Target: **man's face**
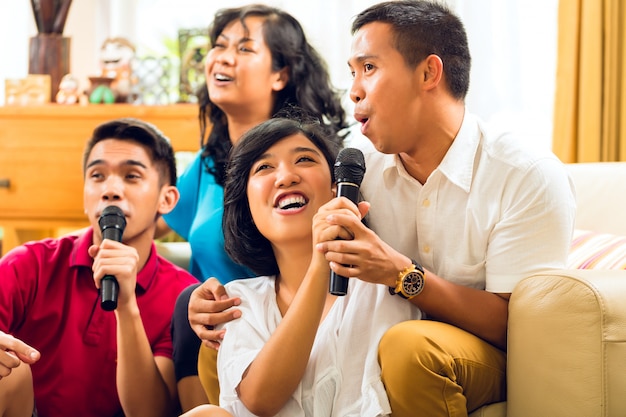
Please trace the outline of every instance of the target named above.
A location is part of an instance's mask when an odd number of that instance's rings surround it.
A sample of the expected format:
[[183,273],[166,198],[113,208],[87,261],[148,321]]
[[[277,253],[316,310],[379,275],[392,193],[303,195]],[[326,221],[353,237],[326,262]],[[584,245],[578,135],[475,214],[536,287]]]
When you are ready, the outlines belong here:
[[162,212],[167,186],[161,185],[158,169],[153,163],[145,147],[133,141],[110,139],[106,139],[97,143],[90,152],[86,165],[84,184],[84,205],[85,211],[94,230],[94,243],[98,243],[100,239],[100,232],[98,222],[100,215],[106,206],[115,205],[122,209],[127,221],[127,226],[124,232],[123,241],[128,242],[145,233],[151,233],[153,237],[157,214]]
[[376,22],[364,25],[354,35],[351,54],[348,64],[353,76],[353,82],[350,92],[351,99],[355,104],[355,119],[361,123],[361,132],[368,137],[378,150],[385,153],[399,153],[405,151],[407,141],[414,141],[415,130],[419,125],[420,95],[418,77],[418,71],[408,68],[402,55],[394,48],[391,28],[389,24]]

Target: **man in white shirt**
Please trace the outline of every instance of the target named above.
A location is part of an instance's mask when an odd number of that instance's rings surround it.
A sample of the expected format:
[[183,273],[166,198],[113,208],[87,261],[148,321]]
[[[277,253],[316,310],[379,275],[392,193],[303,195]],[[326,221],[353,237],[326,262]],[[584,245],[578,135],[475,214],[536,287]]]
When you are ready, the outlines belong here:
[[328,242],[322,248],[336,273],[386,285],[418,306],[429,320],[404,322],[391,328],[382,339],[379,350],[382,375],[394,416],[465,416],[481,406],[506,399],[506,341],[509,297],[517,281],[540,270],[564,267],[573,229],[575,210],[574,190],[562,163],[553,155],[524,148],[523,138],[508,133],[494,132],[467,111],[464,102],[469,83],[470,57],[465,30],[460,20],[443,5],[424,1],[395,1],[374,5],[357,16],[352,26],[353,42],[349,63],[354,79],[350,94],[355,106],[355,117],[376,150],[366,152],[366,175],[361,189],[365,200],[372,204],[367,223],[373,231],[357,232],[353,241]]

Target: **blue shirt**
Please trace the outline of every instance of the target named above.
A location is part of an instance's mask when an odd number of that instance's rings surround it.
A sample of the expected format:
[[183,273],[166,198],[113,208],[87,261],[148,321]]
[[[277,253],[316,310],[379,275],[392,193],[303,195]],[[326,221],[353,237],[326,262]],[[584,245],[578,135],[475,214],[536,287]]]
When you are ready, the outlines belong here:
[[[215,182],[215,178],[212,174],[208,173],[202,161],[200,150],[184,172],[179,178],[177,184],[180,194],[180,200],[173,211],[164,216],[165,220],[169,227],[190,243],[191,249],[190,272],[199,280],[204,281],[210,277],[216,277],[222,284],[236,279],[256,276],[246,268],[233,262],[225,251],[222,226],[223,206],[223,187]],[[212,168],[213,159],[208,157],[207,161]]]

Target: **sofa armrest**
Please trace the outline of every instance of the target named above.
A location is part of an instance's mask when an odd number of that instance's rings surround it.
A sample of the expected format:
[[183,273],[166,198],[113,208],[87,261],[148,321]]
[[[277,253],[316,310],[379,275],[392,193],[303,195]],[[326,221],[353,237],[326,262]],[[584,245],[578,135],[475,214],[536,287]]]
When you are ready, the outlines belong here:
[[585,417],[622,415],[626,407],[626,373],[624,369],[626,362],[626,270],[597,270],[566,270],[546,272],[523,279],[513,291],[509,306],[508,365],[508,417],[549,416]]
[[191,254],[191,249],[188,242],[155,242],[156,247],[158,254],[178,266],[188,271],[189,269]]

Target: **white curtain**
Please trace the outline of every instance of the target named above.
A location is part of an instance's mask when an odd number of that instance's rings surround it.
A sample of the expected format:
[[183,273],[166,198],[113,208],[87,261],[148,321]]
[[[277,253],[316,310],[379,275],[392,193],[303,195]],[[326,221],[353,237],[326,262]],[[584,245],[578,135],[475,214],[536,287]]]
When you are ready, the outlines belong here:
[[520,131],[531,144],[550,149],[552,138],[552,120],[555,86],[558,0],[454,0],[455,8],[465,23],[473,60],[469,94],[467,100],[468,108],[490,122]]

